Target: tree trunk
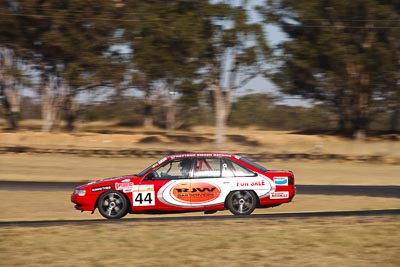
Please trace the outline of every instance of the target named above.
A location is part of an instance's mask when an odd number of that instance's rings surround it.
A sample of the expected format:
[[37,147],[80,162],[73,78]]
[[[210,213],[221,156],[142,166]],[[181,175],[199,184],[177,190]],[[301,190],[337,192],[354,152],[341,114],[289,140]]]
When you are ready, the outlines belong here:
[[7,128],[12,131],[18,130],[18,119],[20,108],[19,97],[17,92],[16,89],[12,88],[7,88],[6,89],[4,85],[1,85],[0,94],[2,104],[4,111],[5,118],[7,123]]
[[[354,116],[352,120],[353,126],[353,135],[356,140],[360,140],[361,141],[365,140],[367,133],[368,128],[370,121],[370,104],[371,106],[370,97],[370,93],[360,91],[356,97],[356,103],[355,107]],[[362,83],[361,86],[363,85]]]
[[400,130],[399,126],[400,122],[400,88],[397,88],[397,98],[395,98],[395,102],[392,108],[392,112],[390,118],[390,131],[394,133],[395,133]]
[[[344,134],[348,132],[349,119],[348,114],[347,108],[341,103],[338,108],[337,113],[339,117],[338,120],[338,127],[339,133]],[[340,101],[343,101],[341,98]]]
[[154,125],[153,116],[153,105],[150,94],[151,90],[148,88],[146,91],[144,109],[144,119],[143,124],[144,128],[152,128]]
[[43,122],[42,129],[43,132],[50,132],[54,130],[59,127],[60,121],[61,111],[66,100],[66,96],[68,88],[65,82],[60,82],[61,78],[52,76],[49,74],[45,74],[43,78],[44,84],[42,90],[42,118]]
[[15,76],[14,78],[13,73],[16,69],[16,58],[13,50],[6,47],[0,46],[0,97],[4,112],[7,124],[7,128],[11,130],[18,130],[18,119],[20,111],[20,97],[16,87]]
[[154,126],[154,123],[152,115],[152,105],[146,103],[144,109],[144,119],[143,124],[144,128],[150,128]]
[[56,115],[55,113],[56,111],[54,107],[54,99],[52,99],[51,94],[51,89],[50,84],[46,81],[42,90],[42,131],[45,132],[49,132],[53,130]]
[[175,100],[171,97],[173,96],[168,95],[167,98],[167,104],[166,123],[166,127],[167,131],[171,131],[171,132],[175,130],[175,125],[176,109],[176,105]]
[[229,94],[226,92],[224,92],[221,86],[213,85],[212,87],[213,91],[215,110],[215,115],[216,131],[215,140],[217,148],[220,149],[224,148],[225,140],[225,132],[227,120],[229,114],[230,104]]
[[216,107],[216,142],[217,148],[221,149],[224,148],[225,140],[226,119],[226,110],[224,102],[220,100],[218,100],[215,105]]
[[390,131],[394,133],[398,132],[399,130],[400,112],[400,110],[398,106],[393,112],[390,119]]
[[74,95],[72,92],[68,92],[65,98],[64,103],[64,113],[66,125],[65,126],[66,131],[67,131],[71,132],[75,130],[75,123],[77,119],[77,104],[74,99]]

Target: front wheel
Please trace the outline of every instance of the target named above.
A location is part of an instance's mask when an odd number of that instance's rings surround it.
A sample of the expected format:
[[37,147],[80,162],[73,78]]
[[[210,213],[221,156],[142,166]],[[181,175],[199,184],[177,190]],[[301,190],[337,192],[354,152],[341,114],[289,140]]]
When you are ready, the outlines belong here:
[[123,193],[122,193],[118,191],[107,191],[100,196],[97,206],[101,215],[106,218],[109,219],[118,219],[124,217],[128,212],[128,208],[129,202]]
[[252,213],[256,207],[257,203],[257,198],[254,192],[250,191],[236,191],[230,193],[227,198],[227,206],[231,213],[235,215],[248,215]]

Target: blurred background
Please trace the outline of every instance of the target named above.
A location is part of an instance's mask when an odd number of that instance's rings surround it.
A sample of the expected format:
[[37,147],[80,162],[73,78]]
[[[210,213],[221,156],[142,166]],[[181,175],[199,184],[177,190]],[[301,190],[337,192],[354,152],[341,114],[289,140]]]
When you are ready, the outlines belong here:
[[112,121],[116,126],[155,127],[169,131],[188,129],[194,126],[215,126],[215,141],[222,148],[226,126],[243,127],[253,126],[268,130],[293,130],[309,132],[326,132],[364,139],[367,135],[397,133],[399,129],[400,89],[400,5],[398,1],[210,1],[21,1],[3,0],[0,9],[0,91],[2,128],[14,131],[27,128],[44,132],[61,131],[76,131],[85,123],[97,121]]
[[[269,169],[294,170],[297,185],[355,186],[358,195],[297,194],[293,203],[255,213],[337,211],[384,209],[399,209],[400,198],[365,195],[356,187],[399,186],[400,156],[400,1],[396,0],[230,0],[150,0],[64,0],[0,0],[0,201],[2,208],[0,221],[75,220],[92,220],[100,215],[76,212],[69,198],[73,188],[54,190],[33,189],[20,182],[65,182],[82,183],[97,179],[137,173],[169,152],[222,151],[245,155]],[[268,263],[290,266],[400,266],[398,255],[399,223],[398,216],[349,217],[298,219],[230,221],[126,222],[119,224],[90,224],[32,227],[0,226],[0,261],[9,266],[101,266],[126,263],[144,266],[177,266],[264,266]],[[13,190],[1,188],[10,181],[20,187]],[[205,250],[210,257],[203,258]]]

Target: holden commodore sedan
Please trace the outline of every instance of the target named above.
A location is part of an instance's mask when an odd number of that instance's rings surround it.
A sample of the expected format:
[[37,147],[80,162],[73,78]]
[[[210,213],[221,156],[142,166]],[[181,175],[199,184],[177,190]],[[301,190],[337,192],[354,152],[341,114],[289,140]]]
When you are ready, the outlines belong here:
[[295,185],[294,176],[291,171],[277,171],[269,170],[243,157],[237,155],[216,153],[190,153],[172,155],[165,157],[137,174],[111,178],[88,183],[76,187],[71,197],[71,201],[75,204],[77,210],[94,212],[97,208],[102,216],[108,219],[116,219],[124,217],[128,213],[134,214],[143,213],[169,213],[202,211],[207,214],[227,209],[235,215],[249,215],[257,208],[273,207],[291,201],[295,195]]

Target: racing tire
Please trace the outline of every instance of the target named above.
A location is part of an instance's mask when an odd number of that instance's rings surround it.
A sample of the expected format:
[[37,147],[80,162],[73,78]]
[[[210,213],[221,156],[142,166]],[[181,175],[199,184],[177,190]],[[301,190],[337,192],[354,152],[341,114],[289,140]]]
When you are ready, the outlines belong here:
[[104,193],[100,196],[98,200],[97,207],[99,210],[100,214],[104,217],[108,219],[118,219],[123,217],[128,213],[129,201],[124,194],[118,191],[112,190],[111,190]]
[[249,215],[253,212],[257,205],[257,197],[253,191],[235,191],[230,193],[227,197],[226,202],[228,208],[232,214],[237,215]]

